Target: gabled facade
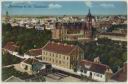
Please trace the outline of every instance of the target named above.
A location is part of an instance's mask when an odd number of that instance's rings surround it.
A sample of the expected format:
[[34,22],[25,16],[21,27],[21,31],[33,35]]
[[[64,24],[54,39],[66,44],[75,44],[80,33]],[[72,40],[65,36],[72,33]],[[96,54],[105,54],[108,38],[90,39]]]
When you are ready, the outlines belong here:
[[77,67],[78,63],[82,58],[83,54],[83,52],[78,46],[65,44],[61,43],[50,42],[50,40],[42,49],[42,60],[57,66],[69,69],[73,69]]
[[92,62],[87,60],[83,60],[80,62],[80,66],[78,71],[76,72],[80,75],[82,75],[94,80],[99,81],[108,81],[111,77],[113,72],[112,71],[109,66],[103,64]]
[[26,58],[40,58],[42,55],[42,48],[37,48],[39,49],[32,49],[25,53],[24,56]]
[[[46,63],[40,62],[39,61],[35,59],[30,58],[28,59],[27,59],[23,61],[20,63],[20,67],[22,70],[22,72],[26,72],[30,75],[32,75],[38,73],[42,70],[49,69],[47,68],[51,69],[51,67],[50,64]],[[46,67],[49,66],[50,66],[50,67]]]
[[19,46],[18,46],[13,42],[8,42],[4,47],[3,49],[5,53],[6,52],[7,52],[13,55],[17,55],[18,53]]
[[85,17],[85,21],[81,21],[67,22],[56,22],[54,26],[55,27],[52,31],[52,39],[66,40],[73,41],[81,40],[92,39],[93,37],[93,33],[92,29],[93,25],[92,24],[96,22],[94,21],[93,23],[92,20],[94,18],[91,14],[90,9],[89,12],[86,18]]

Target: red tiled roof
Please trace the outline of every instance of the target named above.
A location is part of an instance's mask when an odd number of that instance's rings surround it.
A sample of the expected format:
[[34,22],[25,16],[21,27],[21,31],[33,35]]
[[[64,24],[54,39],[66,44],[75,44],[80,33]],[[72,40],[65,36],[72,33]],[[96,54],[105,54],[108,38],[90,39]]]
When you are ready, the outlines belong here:
[[31,55],[32,56],[37,56],[42,54],[42,48],[37,48],[39,49],[32,49],[27,52],[27,54]]
[[118,81],[123,82],[127,81],[127,63],[126,63],[123,68],[122,68],[112,76],[112,79]]
[[119,33],[107,32],[103,32],[105,33],[101,33],[101,35],[105,35],[118,36],[123,36],[123,37],[127,35],[126,33]]
[[22,62],[24,62],[28,64],[33,64],[39,62],[38,60],[30,58],[27,59]]
[[12,51],[18,51],[16,50],[20,47],[14,44],[16,43],[12,42],[8,42],[4,47],[4,49],[6,49]]
[[66,54],[66,55],[70,54],[70,53],[73,49],[77,47],[78,46],[72,45],[70,45],[66,44],[66,45],[61,43],[49,42],[43,47],[43,51],[44,50],[48,51],[62,54]]
[[109,69],[109,66],[103,64],[99,64],[86,60],[82,60],[80,63],[80,65],[84,67],[85,69],[99,73],[104,74],[107,69]]

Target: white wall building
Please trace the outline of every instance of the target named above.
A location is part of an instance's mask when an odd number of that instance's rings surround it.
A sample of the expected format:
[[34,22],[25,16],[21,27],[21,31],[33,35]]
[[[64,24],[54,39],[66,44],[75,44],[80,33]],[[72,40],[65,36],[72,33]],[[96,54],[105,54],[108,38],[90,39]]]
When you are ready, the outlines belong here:
[[80,75],[82,75],[94,80],[99,81],[107,81],[111,76],[113,72],[112,71],[109,66],[102,64],[89,61],[85,60],[83,60],[80,62],[80,66],[78,71],[76,72]]

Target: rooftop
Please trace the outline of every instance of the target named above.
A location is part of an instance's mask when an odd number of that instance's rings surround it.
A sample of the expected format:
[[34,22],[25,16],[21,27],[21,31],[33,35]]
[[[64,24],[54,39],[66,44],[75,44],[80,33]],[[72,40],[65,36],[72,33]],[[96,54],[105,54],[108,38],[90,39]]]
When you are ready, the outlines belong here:
[[27,52],[27,54],[33,56],[37,56],[42,54],[42,48],[37,48],[39,49],[32,49]]
[[80,65],[84,67],[85,69],[96,72],[103,74],[105,73],[107,69],[110,69],[110,67],[106,65],[102,64],[100,64],[86,60],[82,60],[80,63]]
[[16,50],[20,47],[18,46],[13,42],[9,42],[3,47],[6,49],[12,51],[18,51]]
[[105,33],[101,33],[101,35],[105,35],[118,36],[124,37],[128,34],[124,33],[119,33],[107,32],[103,32]]
[[23,61],[24,62],[28,64],[32,64],[40,62],[39,61],[35,59],[29,58]]
[[78,47],[74,45],[65,44],[61,43],[49,42],[43,47],[43,51],[44,50],[57,53],[62,54],[69,55],[72,50]]
[[13,76],[12,76],[8,78],[4,81],[7,82],[25,82],[25,81],[17,77]]
[[118,71],[112,76],[112,79],[118,81],[123,82],[127,81],[127,63],[125,63],[123,67],[124,68],[122,68]]

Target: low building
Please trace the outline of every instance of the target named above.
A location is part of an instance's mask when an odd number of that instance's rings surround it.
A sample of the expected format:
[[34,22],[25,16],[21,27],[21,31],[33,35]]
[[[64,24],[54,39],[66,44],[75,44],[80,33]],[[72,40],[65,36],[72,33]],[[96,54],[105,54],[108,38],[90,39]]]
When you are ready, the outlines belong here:
[[127,82],[127,63],[125,63],[124,66],[115,73],[113,75],[111,79],[111,82]]
[[37,24],[39,25],[35,25],[35,29],[38,30],[44,30],[45,29],[45,25],[43,25]]
[[[35,59],[32,59],[30,58],[23,61],[20,63],[20,67],[22,70],[21,70],[22,72],[27,72],[29,75],[33,75],[34,74],[40,73],[40,72],[43,73],[42,71],[46,70],[45,73],[46,74],[46,71],[50,71],[51,68],[51,65],[47,63],[44,63],[44,62],[39,62],[38,60]],[[47,69],[47,70],[46,69]]]
[[83,51],[78,46],[66,44],[67,43],[63,44],[65,43],[59,43],[51,42],[49,41],[42,49],[42,60],[57,66],[70,69],[73,69],[77,67],[79,61],[82,59],[83,55]]
[[106,64],[101,64],[101,63],[95,60],[95,62],[92,62],[87,60],[83,60],[80,62],[80,66],[78,71],[77,72],[78,74],[89,78],[97,81],[108,81],[111,77],[112,73],[113,73],[109,66],[105,65]]
[[18,46],[13,42],[9,42],[4,46],[3,51],[6,52],[7,52],[13,55],[17,55],[18,54],[19,46]]
[[42,48],[37,48],[39,49],[32,49],[25,53],[24,56],[26,58],[38,58],[42,57]]
[[107,38],[112,40],[121,41],[127,41],[127,34],[125,33],[117,33],[109,32],[105,32],[100,34],[96,37],[99,38]]
[[25,81],[17,77],[13,76],[12,76],[8,78],[3,82],[25,82]]

